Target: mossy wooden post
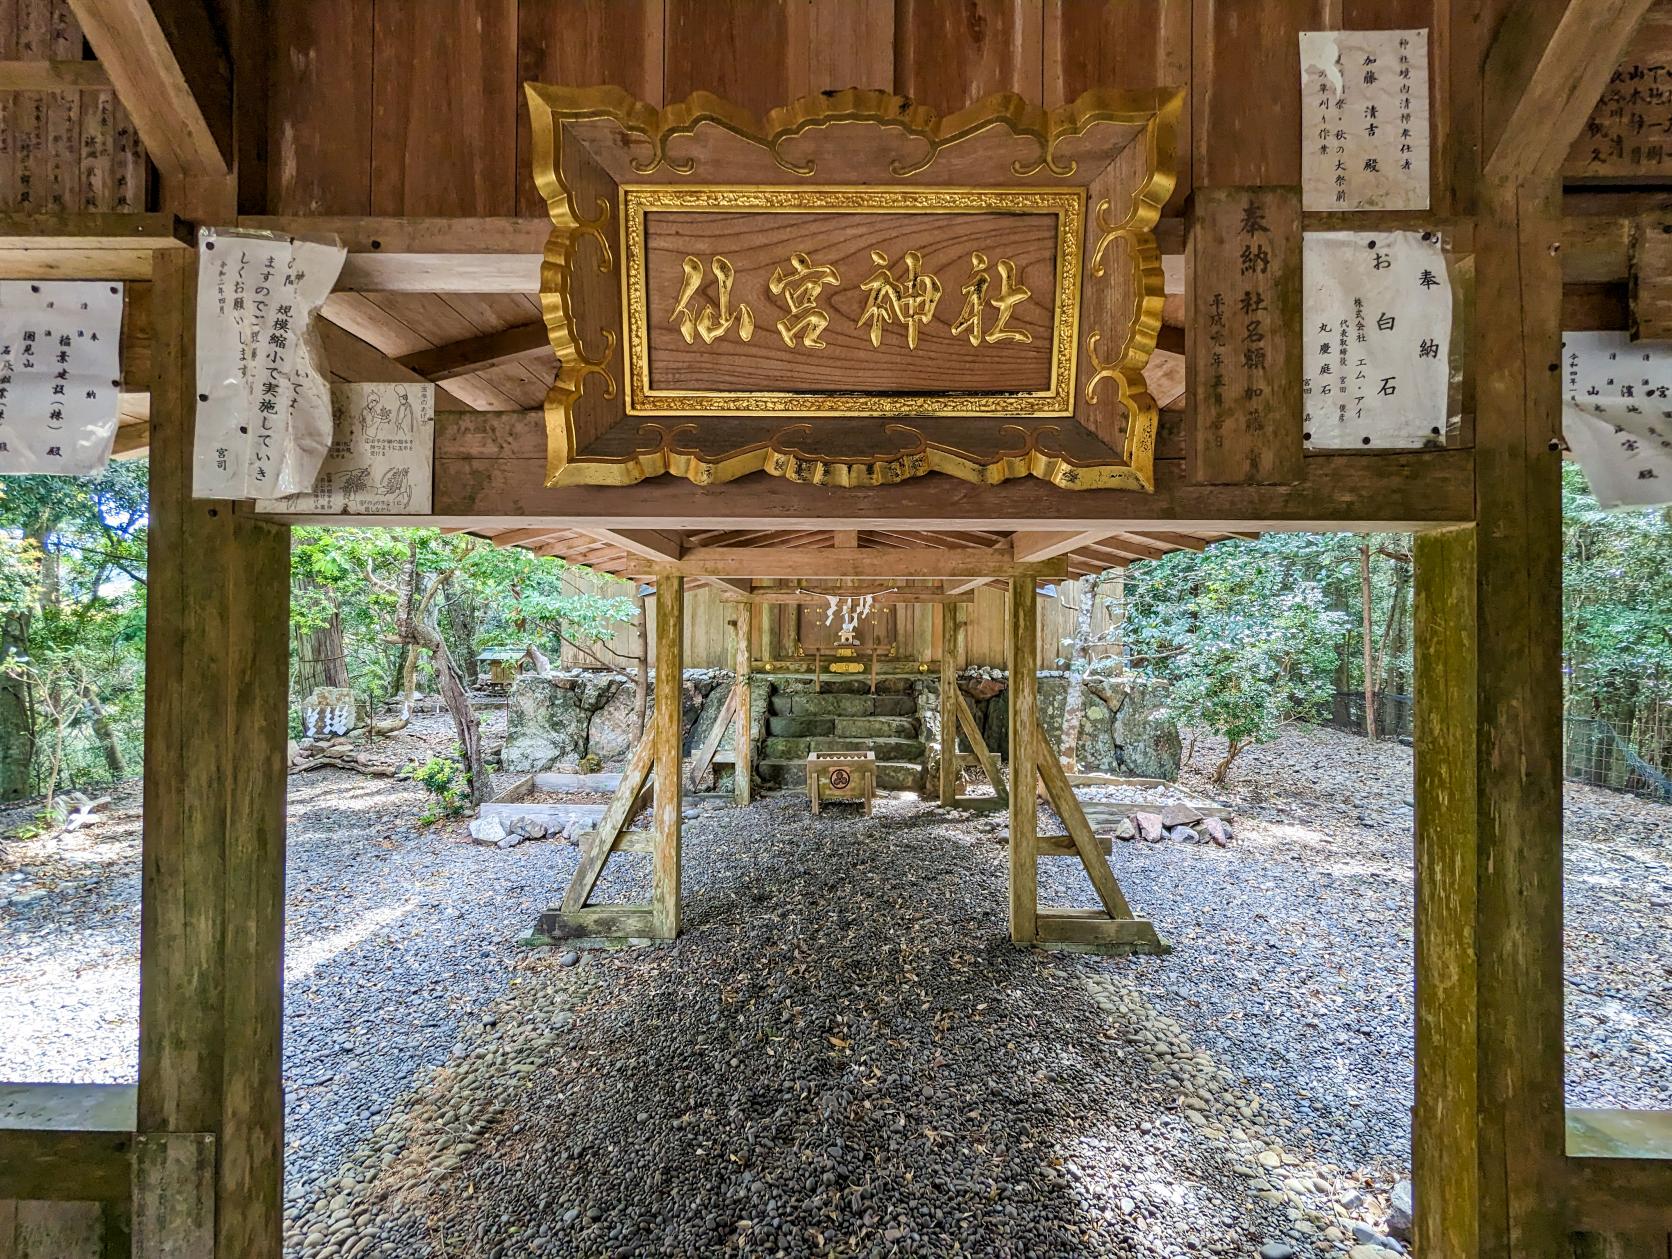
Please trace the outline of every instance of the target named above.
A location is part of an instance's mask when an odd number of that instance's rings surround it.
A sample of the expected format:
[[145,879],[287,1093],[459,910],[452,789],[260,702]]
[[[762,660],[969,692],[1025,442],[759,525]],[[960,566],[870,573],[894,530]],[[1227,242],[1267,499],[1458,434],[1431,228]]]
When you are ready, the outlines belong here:
[[734,746],[734,802],[740,806],[747,806],[751,801],[752,756],[751,635],[754,604],[744,603],[737,606],[734,645],[734,663],[736,704]]
[[1010,926],[1013,943],[1033,943],[1037,933],[1036,768],[1034,731],[1037,718],[1037,601],[1033,577],[1014,577],[1009,584],[1008,714],[1010,855]]
[[[195,257],[189,250],[164,250],[157,253],[152,286],[154,377],[151,396],[150,523],[146,687],[138,1130],[142,1136],[213,1138],[214,1254],[258,1259],[281,1254],[283,1110],[280,1077],[289,579],[288,529],[234,512],[232,504],[191,498],[194,415]],[[155,1238],[167,1254],[183,1253],[145,1212],[148,1206],[188,1219],[199,1178],[181,1177],[136,1204],[135,1235]]]
[[940,713],[941,747],[939,783],[940,803],[944,808],[955,805],[958,780],[958,731],[954,692],[957,686],[956,657],[959,611],[959,604],[948,603],[935,605],[940,621],[939,709]]
[[682,791],[683,577],[659,576],[656,582],[656,658],[653,736],[655,744],[654,795],[655,842],[652,881],[652,908],[654,932],[658,938],[673,939],[679,932]]
[[1477,1098],[1476,963],[1477,872],[1475,530],[1466,527],[1417,535],[1415,542],[1415,650],[1416,846],[1415,850],[1416,1090],[1413,1124],[1413,1179],[1419,1243],[1424,1252],[1478,1254],[1479,1146],[1474,1118]]

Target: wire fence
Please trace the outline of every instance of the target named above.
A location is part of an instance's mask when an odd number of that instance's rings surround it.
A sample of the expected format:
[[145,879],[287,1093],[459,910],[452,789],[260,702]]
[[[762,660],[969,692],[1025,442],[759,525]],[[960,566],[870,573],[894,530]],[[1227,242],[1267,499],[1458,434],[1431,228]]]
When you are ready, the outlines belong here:
[[[1564,774],[1567,779],[1672,804],[1672,713],[1654,710],[1613,721],[1599,715],[1570,713],[1564,714]],[[1413,735],[1413,697],[1402,694],[1377,694],[1375,706],[1376,737],[1410,743]],[[1333,697],[1329,715],[1321,724],[1362,735],[1366,730],[1364,693],[1339,691]]]

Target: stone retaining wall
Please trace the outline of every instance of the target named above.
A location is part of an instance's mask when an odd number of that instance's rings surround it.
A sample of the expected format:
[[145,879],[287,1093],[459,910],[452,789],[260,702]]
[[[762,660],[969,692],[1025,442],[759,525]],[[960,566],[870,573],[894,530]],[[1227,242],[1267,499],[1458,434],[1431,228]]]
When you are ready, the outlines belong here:
[[[511,688],[502,768],[516,773],[575,768],[590,753],[607,767],[618,768],[630,753],[633,740],[633,680],[627,675],[597,670],[563,670],[548,676],[522,675]],[[1094,672],[1086,677],[1084,706],[1078,742],[1078,766],[1081,772],[1175,779],[1182,747],[1176,720],[1167,710],[1167,689],[1161,684],[1117,680]],[[1006,678],[1002,670],[983,668],[963,672],[958,681],[994,754],[1005,757],[1008,751]],[[722,709],[734,675],[724,670],[686,670],[682,681],[686,753],[703,742]],[[937,676],[898,677],[922,725],[930,782],[937,771],[940,739]],[[1039,675],[1039,707],[1047,735],[1060,743],[1068,686],[1067,674],[1050,670]],[[811,685],[758,673],[752,688],[752,733],[758,760],[772,688],[807,688]],[[720,747],[730,748],[729,734]],[[721,777],[729,783],[729,767]]]

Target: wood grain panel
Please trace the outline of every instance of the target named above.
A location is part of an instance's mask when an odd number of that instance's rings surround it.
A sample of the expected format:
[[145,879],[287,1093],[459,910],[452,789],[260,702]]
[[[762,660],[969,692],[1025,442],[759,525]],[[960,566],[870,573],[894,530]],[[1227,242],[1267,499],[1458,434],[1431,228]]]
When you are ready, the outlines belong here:
[[[651,105],[662,103],[665,6],[662,0],[529,0],[518,8],[517,71],[519,83],[529,81],[568,86],[616,85]],[[518,214],[542,214],[546,207],[532,179],[532,154],[526,104],[519,93],[515,105],[517,116]]]
[[1672,6],[1659,5],[1646,16],[1568,156],[1561,173],[1568,181],[1664,183],[1672,181]]
[[[670,212],[647,215],[648,303],[652,386],[659,389],[793,389],[800,391],[896,390],[1044,390],[1050,386],[1057,217],[1051,215],[752,213],[691,214]],[[905,274],[901,256],[908,247],[922,253],[921,275],[936,277],[943,290],[932,321],[922,329],[915,352],[907,349],[905,329],[895,322],[881,325],[882,345],[872,346],[871,325],[860,322],[868,301],[861,285],[878,269],[869,251],[883,249],[897,279]],[[689,345],[670,316],[679,300],[685,257],[698,256],[705,268],[713,256],[725,256],[736,270],[729,311],[749,310],[758,324],[748,345],[742,344],[736,327],[709,346],[699,337]],[[768,289],[769,278],[799,249],[809,250],[814,263],[835,267],[840,283],[824,290],[818,305],[830,320],[820,336],[825,348],[786,345],[777,323],[790,316]],[[951,334],[965,300],[960,290],[972,274],[972,253],[980,251],[989,259],[985,335],[992,335],[999,259],[1014,261],[1031,296],[1013,308],[1006,330],[1024,333],[1030,340],[971,344],[967,336]],[[691,307],[698,313],[719,300],[711,274]]]
[[666,0],[665,101],[681,101],[697,90],[709,91],[760,115],[790,99],[787,52],[789,31],[785,5],[778,0],[731,0],[722,6],[709,0]]
[[516,124],[518,104],[516,0],[483,0],[463,7],[431,2],[378,5],[374,13],[377,66],[373,87],[372,213],[403,215],[510,215],[515,212],[518,186]]
[[1191,189],[1190,98],[1191,37],[1192,27],[1191,0],[1159,0],[1141,4],[1126,0],[1066,0],[1046,7],[1043,33],[1044,102],[1048,107],[1071,101],[1090,89],[1130,90],[1177,87],[1186,91],[1179,121],[1177,170],[1178,182],[1166,213],[1178,213]]
[[1250,4],[1243,0],[1194,0],[1192,74],[1193,178],[1196,185],[1299,184],[1300,106],[1298,32],[1328,28],[1329,0],[1296,0],[1282,5]]
[[269,69],[269,211],[275,214],[371,214],[374,47],[373,0],[309,0],[275,5],[272,17],[272,57]]
[[1042,6],[1032,0],[896,0],[894,90],[942,111],[952,111],[994,93],[1012,90],[1037,103],[1043,95]]
[[814,93],[852,87],[889,89],[893,88],[895,0],[791,0],[785,9],[788,27],[786,80],[787,100]]

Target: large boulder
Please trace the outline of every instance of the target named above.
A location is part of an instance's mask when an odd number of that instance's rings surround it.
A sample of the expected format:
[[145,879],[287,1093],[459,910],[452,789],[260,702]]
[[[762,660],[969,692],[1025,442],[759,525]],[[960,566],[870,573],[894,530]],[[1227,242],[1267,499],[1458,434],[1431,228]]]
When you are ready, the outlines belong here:
[[1121,768],[1112,772],[1174,781],[1178,778],[1182,755],[1182,742],[1177,721],[1170,708],[1170,688],[1160,682],[1130,682],[1098,686],[1105,701],[1114,711],[1112,734],[1115,761]]
[[562,764],[573,765],[588,751],[588,730],[591,714],[582,706],[587,690],[574,676],[524,674],[513,683],[508,696],[507,737],[501,756],[501,768],[515,772],[536,772]]
[[[625,761],[630,756],[638,736],[635,709],[634,686],[630,681],[616,687],[592,714],[589,725],[587,750],[605,765],[613,766]],[[647,694],[646,715],[648,720],[652,698]]]

